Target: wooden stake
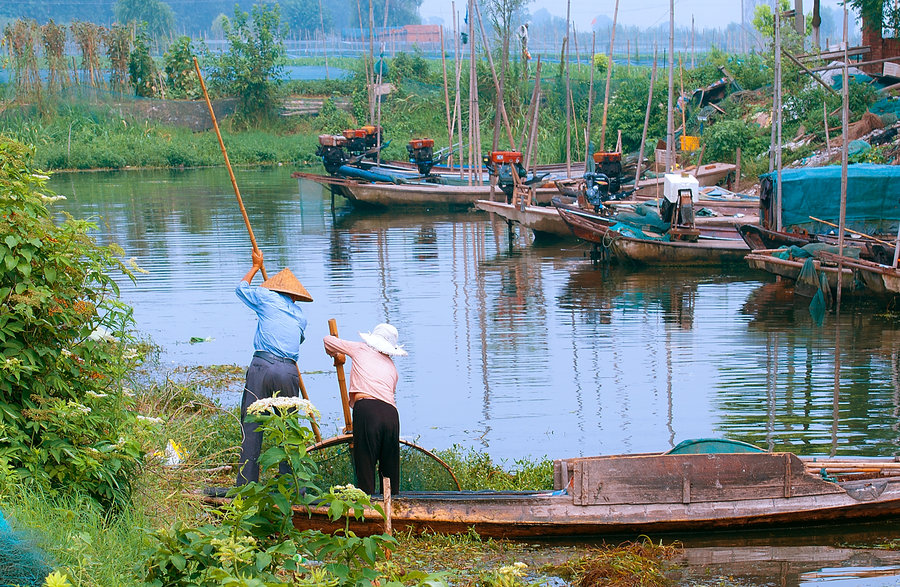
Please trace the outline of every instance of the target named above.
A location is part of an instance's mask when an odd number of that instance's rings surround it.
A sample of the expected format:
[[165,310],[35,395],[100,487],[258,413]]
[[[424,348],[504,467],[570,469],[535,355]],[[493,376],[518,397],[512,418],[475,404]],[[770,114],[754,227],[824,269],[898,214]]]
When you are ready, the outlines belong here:
[[[390,478],[384,476],[382,479],[383,500],[384,518],[384,533],[392,537],[392,495]],[[391,560],[392,556],[392,549],[385,547],[385,556],[386,560]]]
[[741,176],[741,148],[742,147],[738,146],[736,152],[736,171],[734,189],[735,192],[739,192],[739,187]]
[[646,140],[653,97],[653,92],[657,71],[657,50],[654,46],[654,53],[653,64],[651,74],[650,85],[648,93],[648,99],[640,147],[638,156],[637,165],[634,183],[635,190],[640,179],[641,169]]
[[619,0],[616,0],[614,11],[613,21],[610,42],[610,47],[608,55],[608,62],[603,113],[601,125],[600,151],[605,151],[605,138],[610,91],[611,77],[613,66],[613,55]]
[[322,31],[323,39],[323,50],[325,69],[326,76],[326,80],[330,79],[329,74],[328,65],[327,42],[325,29],[324,22],[324,17],[322,5],[322,0],[319,0],[320,23]]
[[[352,433],[352,419],[349,401],[349,397],[344,370],[344,364],[347,358],[341,352],[333,357],[336,370],[340,393],[345,424],[344,433],[348,434]],[[328,324],[329,328],[329,332],[333,337],[338,337],[338,332],[335,319],[329,319]]]
[[571,118],[572,114],[569,99],[571,92],[568,62],[569,48],[569,32],[571,24],[570,15],[571,0],[567,0],[567,15],[566,19],[567,29],[566,34],[563,41],[565,46],[564,65],[566,80],[566,176],[571,178]]
[[585,171],[587,172],[590,166],[589,160],[591,156],[590,149],[590,134],[592,113],[594,89],[594,59],[596,47],[596,32],[592,33],[592,49],[590,63],[590,75],[587,119],[585,129]]
[[[475,8],[482,40],[484,51],[487,56],[494,84],[495,90],[499,97],[502,93],[487,40],[480,11],[479,4],[475,2]],[[511,150],[516,150],[515,142],[504,104],[501,98],[498,104],[510,144]]]
[[448,162],[452,167],[452,155],[453,133],[450,115],[448,82],[447,73],[445,51],[443,29],[443,24],[440,29],[441,53],[444,93],[445,103],[446,119],[448,131],[448,147],[450,150],[450,154],[448,158]]
[[460,179],[463,179],[463,150],[465,147],[462,140],[462,120],[460,90],[461,72],[460,41],[458,27],[458,15],[455,9],[455,2],[452,3],[454,22],[455,52],[455,104],[454,123],[458,115],[457,133],[460,152],[459,153]]

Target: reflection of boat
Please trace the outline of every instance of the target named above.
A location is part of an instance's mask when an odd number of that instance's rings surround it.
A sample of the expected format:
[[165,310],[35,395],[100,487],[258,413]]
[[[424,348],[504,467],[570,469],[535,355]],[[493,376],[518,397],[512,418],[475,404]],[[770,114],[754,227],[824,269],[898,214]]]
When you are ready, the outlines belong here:
[[[878,468],[879,474],[844,474],[834,483],[811,471],[820,466],[832,470],[827,460],[810,465],[791,453],[769,453],[743,443],[724,441],[686,441],[667,453],[589,457],[555,461],[554,468],[555,491],[519,492],[473,492],[447,491],[402,493],[391,500],[390,512],[393,529],[401,531],[451,533],[475,532],[488,537],[563,536],[691,532],[760,527],[797,527],[863,520],[900,515],[900,475],[891,477],[893,463],[864,461],[866,467]],[[326,508],[295,508],[293,522],[298,529],[336,530],[344,527],[343,521],[330,522]],[[384,525],[380,515],[368,509],[365,520],[350,520],[350,529],[359,534],[381,533]]]
[[[792,258],[781,258],[775,254],[785,254],[785,249],[769,249],[767,250],[756,250],[746,255],[745,259],[751,268],[763,270],[775,275],[789,279],[796,282],[800,275],[806,259],[800,260]],[[814,259],[813,263],[817,274],[824,274],[829,286],[832,291],[836,290],[838,283],[838,266],[824,263],[819,259]],[[851,293],[857,289],[853,270],[846,266],[841,269],[841,282],[844,292]]]

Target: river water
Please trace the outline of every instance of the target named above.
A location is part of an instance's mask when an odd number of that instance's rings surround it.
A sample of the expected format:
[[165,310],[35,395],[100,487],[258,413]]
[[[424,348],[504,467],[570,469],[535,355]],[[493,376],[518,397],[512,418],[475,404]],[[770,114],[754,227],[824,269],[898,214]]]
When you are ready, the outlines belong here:
[[[401,376],[397,394],[403,436],[425,447],[443,449],[455,444],[482,450],[511,467],[519,459],[665,450],[687,438],[726,437],[803,454],[894,455],[900,448],[900,326],[877,306],[850,302],[818,326],[811,318],[807,304],[769,276],[743,267],[721,270],[594,268],[586,255],[588,248],[576,242],[534,243],[527,233],[513,235],[483,212],[410,211],[375,214],[353,211],[316,184],[291,180],[289,167],[237,169],[237,181],[270,273],[288,265],[316,300],[302,306],[309,322],[300,363],[311,398],[323,413],[323,434],[337,433],[342,423],[334,366],[320,343],[334,317],[343,336],[354,338],[383,320],[396,325],[410,356],[396,359]],[[256,317],[237,300],[232,290],[250,266],[250,246],[226,170],[208,170],[59,174],[50,183],[66,200],[55,203],[56,209],[96,221],[98,241],[119,244],[146,272],[120,281],[123,299],[134,307],[138,331],[162,347],[162,367],[173,372],[180,366],[248,363]],[[834,546],[891,540],[898,534],[891,524],[846,533],[805,535],[791,546],[764,533],[729,538],[726,552],[702,539],[686,550],[687,584],[899,585],[900,557],[864,556]],[[214,394],[226,407],[239,401],[241,384]],[[710,583],[719,572],[736,578],[734,583]],[[836,355],[840,364],[840,387],[835,394]]]

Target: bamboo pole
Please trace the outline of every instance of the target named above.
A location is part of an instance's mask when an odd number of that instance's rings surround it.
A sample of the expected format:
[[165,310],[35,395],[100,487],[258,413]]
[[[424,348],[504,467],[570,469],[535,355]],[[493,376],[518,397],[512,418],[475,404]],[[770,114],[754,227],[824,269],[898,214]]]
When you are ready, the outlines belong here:
[[736,167],[735,178],[734,191],[739,193],[739,188],[741,176],[741,148],[739,145],[736,150]]
[[674,0],[670,0],[669,42],[669,46],[667,59],[668,65],[668,87],[667,110],[667,128],[666,151],[667,152],[666,173],[674,163],[674,132],[673,109],[674,67]]
[[371,94],[370,113],[369,120],[374,122],[375,116],[376,89],[375,84],[376,75],[374,69],[375,68],[374,53],[374,0],[369,0],[369,56],[372,66],[372,83],[373,85]]
[[[849,82],[847,46],[848,42],[848,10],[844,5],[843,42],[844,50],[842,92],[842,145],[840,198],[838,248],[839,257],[838,264],[838,276],[842,271],[843,267],[842,260],[844,253],[844,238],[846,223],[846,210],[848,175],[848,149],[849,103]],[[837,285],[836,297],[835,302],[837,315],[839,315],[842,293],[842,284],[843,280],[839,279]],[[836,387],[839,383],[840,374],[835,372]]]
[[564,59],[564,66],[566,82],[566,174],[566,178],[571,177],[571,118],[572,114],[569,100],[570,92],[571,94],[568,58],[569,54],[569,34],[571,23],[570,16],[571,0],[567,0],[567,10],[566,23],[567,27],[566,34],[563,41],[565,46]]
[[[197,74],[216,134],[224,159],[241,213],[250,238],[253,251],[258,252],[260,251],[247,214],[225,146],[209,96],[196,57],[193,58],[195,70]],[[267,279],[267,275],[264,265],[260,269],[264,279]]]
[[459,156],[460,178],[462,181],[463,175],[463,150],[465,146],[462,140],[462,118],[460,93],[461,71],[460,41],[458,27],[458,15],[455,9],[455,0],[452,4],[454,23],[455,49],[455,105],[454,122],[458,119],[457,131],[460,151]]
[[[475,2],[475,8],[482,40],[484,51],[488,58],[489,67],[491,72],[496,93],[499,97],[502,93],[494,64],[487,40],[478,2]],[[515,142],[503,100],[501,98],[498,103],[502,118],[508,138],[512,150],[516,150]]]
[[[193,58],[194,65],[203,93],[226,165],[239,207],[254,251],[260,252],[247,212],[245,208],[227,152],[208,93],[206,86],[201,73],[197,59]],[[299,381],[299,388],[303,399],[310,401],[308,396],[299,367],[295,362]],[[314,417],[311,422],[316,441],[321,441],[320,431]],[[268,279],[264,265],[259,268],[264,280]]]
[[326,80],[330,79],[329,74],[328,65],[327,42],[325,29],[324,22],[324,17],[322,5],[322,0],[319,0],[319,7],[320,23],[322,31],[323,39],[323,50],[325,69],[326,76]]
[[[343,415],[345,424],[344,433],[348,434],[352,433],[352,419],[349,402],[349,397],[344,370],[344,364],[346,360],[345,355],[338,353],[333,357],[336,370],[340,394],[341,398]],[[335,319],[329,319],[328,323],[330,336],[338,337],[338,332]]]
[[640,147],[638,157],[634,183],[635,190],[640,179],[641,169],[647,134],[653,98],[653,92],[657,71],[657,50],[654,46],[654,52],[653,63],[651,73],[650,85],[648,93],[648,99],[644,122]]
[[450,149],[448,157],[448,164],[452,167],[452,155],[453,133],[452,125],[450,117],[449,95],[445,50],[443,29],[443,24],[440,29],[441,55],[443,79],[445,106],[446,119],[448,131],[448,148]]
[[537,131],[537,126],[539,118],[541,95],[540,89],[541,79],[541,56],[538,54],[535,76],[535,85],[532,96],[533,113],[531,118],[527,144],[525,154],[525,168],[528,169],[531,162],[537,159],[535,152],[536,151]]
[[[852,234],[889,246],[893,246],[895,244],[890,242],[882,240],[870,235],[852,230],[845,227],[843,231]],[[822,223],[835,228],[840,228],[839,224],[835,224],[809,215],[810,220]]]
[[600,151],[605,151],[605,140],[611,81],[611,75],[613,67],[613,54],[617,20],[617,16],[619,5],[619,0],[616,0],[615,4],[608,57],[606,84],[604,99],[603,115],[601,124]]
[[590,70],[588,104],[588,109],[585,130],[585,172],[590,168],[590,135],[594,89],[594,57],[596,50],[596,33],[592,32],[592,47],[591,56],[589,64]]
[[780,231],[782,227],[782,125],[782,77],[781,54],[781,10],[776,8],[775,21],[775,63],[776,77],[775,81],[777,90],[776,95],[777,108],[775,113],[776,137],[775,165],[777,182],[775,207],[776,211],[776,221],[775,230]]

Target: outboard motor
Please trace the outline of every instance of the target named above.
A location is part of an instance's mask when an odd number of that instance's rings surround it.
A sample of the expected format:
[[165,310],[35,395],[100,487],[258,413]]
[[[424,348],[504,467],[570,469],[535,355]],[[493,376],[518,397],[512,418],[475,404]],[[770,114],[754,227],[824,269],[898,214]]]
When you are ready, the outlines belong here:
[[346,140],[346,148],[352,156],[356,156],[361,155],[367,151],[367,135],[365,129],[349,129],[343,131],[342,135]]
[[515,185],[513,174],[513,169],[522,183],[526,182],[527,170],[522,166],[523,156],[521,152],[513,151],[493,151],[484,161],[491,170],[491,174],[498,176],[498,186],[507,197],[507,203],[511,203]]
[[384,145],[382,137],[382,129],[380,126],[372,125],[366,125],[361,128],[365,133],[365,140],[366,150],[371,151],[377,149],[379,145]]
[[677,174],[671,173],[664,176],[664,197],[660,204],[660,216],[663,221],[670,224],[669,234],[673,240],[696,241],[699,237],[699,231],[695,225],[695,217],[693,205],[699,196],[699,184],[697,178],[686,173]]
[[414,139],[409,142],[407,148],[410,163],[415,163],[420,174],[427,176],[436,162],[434,159],[434,140],[426,138],[424,139]]
[[623,171],[620,152],[594,152],[593,157],[595,164],[595,172],[606,176],[608,181],[608,194],[616,194],[620,190]]
[[347,140],[344,136],[338,135],[327,135],[323,134],[318,136],[319,146],[315,154],[322,158],[323,165],[328,173],[332,175],[336,174],[339,168],[349,161],[349,157],[345,148]]
[[589,173],[584,173],[585,187],[584,195],[587,202],[597,211],[602,207],[603,202],[610,200],[610,180],[608,176],[599,172]]

